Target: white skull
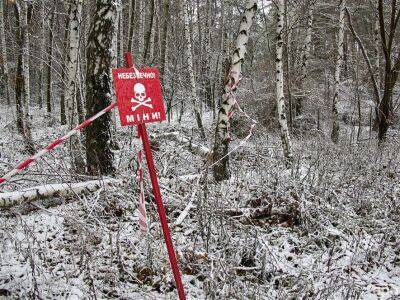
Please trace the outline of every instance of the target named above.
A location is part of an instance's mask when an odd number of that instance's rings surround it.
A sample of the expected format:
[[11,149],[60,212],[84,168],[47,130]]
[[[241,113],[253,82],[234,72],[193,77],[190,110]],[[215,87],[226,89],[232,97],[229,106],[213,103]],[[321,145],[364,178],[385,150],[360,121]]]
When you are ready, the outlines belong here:
[[136,83],[134,86],[134,95],[137,100],[141,102],[145,101],[146,99],[146,90],[144,85],[140,83]]

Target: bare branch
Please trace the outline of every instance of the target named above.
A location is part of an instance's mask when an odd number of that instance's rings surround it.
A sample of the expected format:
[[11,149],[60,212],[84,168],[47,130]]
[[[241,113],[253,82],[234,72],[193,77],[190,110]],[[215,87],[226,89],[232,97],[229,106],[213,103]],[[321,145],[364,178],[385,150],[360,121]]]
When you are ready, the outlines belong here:
[[347,7],[345,8],[348,19],[348,24],[351,31],[361,50],[365,61],[367,65],[370,76],[373,84],[374,92],[377,105],[380,101],[380,93],[379,91],[377,81],[370,60],[366,51],[363,43],[354,28],[353,25],[350,13]]

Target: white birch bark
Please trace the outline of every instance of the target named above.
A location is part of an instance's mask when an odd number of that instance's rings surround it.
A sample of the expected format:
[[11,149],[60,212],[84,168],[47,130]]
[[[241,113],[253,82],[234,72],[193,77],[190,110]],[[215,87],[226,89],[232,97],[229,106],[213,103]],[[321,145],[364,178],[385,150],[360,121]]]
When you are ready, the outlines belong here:
[[[76,125],[78,118],[77,102],[78,76],[79,39],[80,35],[80,26],[82,15],[82,8],[83,0],[71,0],[70,4],[69,27],[69,45],[68,60],[66,64],[66,70],[67,77],[65,99],[67,106],[68,122],[71,129]],[[72,162],[71,163],[74,171],[78,173],[84,172],[85,165],[83,159],[83,153],[79,135],[78,135],[71,138],[70,143],[70,150]]]
[[31,95],[30,90],[30,77],[29,54],[29,46],[30,40],[29,42],[28,19],[28,5],[27,1],[22,1],[23,5],[22,6],[23,17],[22,18],[22,32],[21,30],[23,45],[22,44],[23,49],[22,64],[23,68],[24,90],[24,99],[25,115],[29,117],[30,111],[30,99]]
[[69,125],[71,126],[75,125],[77,119],[76,100],[77,81],[78,79],[77,75],[78,65],[79,46],[80,24],[81,19],[82,15],[82,6],[83,0],[72,0],[70,4],[71,5],[69,19],[70,17],[69,26],[69,47],[68,60],[66,65],[67,71],[66,94],[65,99],[66,99],[68,115]]
[[190,83],[190,88],[191,94],[190,96],[193,108],[193,110],[200,133],[201,137],[205,139],[205,134],[202,122],[200,110],[200,103],[197,94],[197,86],[194,73],[193,61],[192,46],[190,34],[190,21],[188,15],[188,9],[189,9],[187,0],[183,8],[183,16],[185,24],[184,28],[184,32],[186,41],[186,45],[187,49],[186,50],[187,66],[189,75]]
[[7,51],[4,25],[4,21],[3,0],[0,0],[0,26],[1,52],[3,64],[3,71],[6,90],[5,91],[6,102],[9,106],[11,103],[11,96],[9,75],[8,64]]
[[283,79],[284,81],[283,70],[283,40],[284,18],[285,9],[284,4],[284,0],[277,0],[277,21],[278,19],[276,34],[277,34],[276,51],[276,94],[278,117],[280,128],[283,151],[285,158],[288,163],[291,163],[293,155],[291,141],[288,126],[286,112],[284,90],[284,86]]
[[248,49],[246,49],[249,37],[249,31],[253,23],[253,19],[257,8],[257,4],[255,0],[247,0],[246,7],[244,15],[241,19],[238,36],[236,42],[236,46],[231,59],[230,71],[227,77],[226,83],[224,87],[224,93],[222,97],[221,106],[218,113],[213,150],[213,159],[215,163],[213,169],[214,176],[215,180],[220,181],[230,178],[228,167],[229,160],[227,155],[228,153],[230,138],[229,132],[230,120],[230,116],[236,102],[234,95],[242,74],[242,64]]
[[307,21],[306,37],[305,38],[301,60],[301,70],[298,87],[301,95],[297,100],[296,105],[296,115],[301,115],[303,106],[304,95],[303,86],[305,80],[306,80],[308,73],[308,61],[310,56],[311,48],[312,37],[313,27],[314,14],[315,4],[315,0],[310,0]]
[[46,57],[45,52],[46,51],[45,44],[46,39],[45,32],[45,9],[46,5],[45,0],[41,0],[40,17],[41,26],[40,37],[40,54],[41,58],[40,65],[40,74],[39,95],[39,108],[42,108],[45,100],[44,101],[45,95],[45,61]]
[[121,184],[123,182],[121,180],[113,179],[104,179],[100,181],[96,180],[78,183],[50,184],[35,187],[20,191],[4,193],[0,193],[0,208],[9,207],[22,204],[26,204],[30,202],[55,196],[59,197],[63,197],[74,196],[77,194],[85,192],[91,193],[103,187],[110,186],[116,186]]
[[339,7],[340,11],[339,18],[339,28],[337,48],[338,52],[335,70],[335,88],[333,101],[332,106],[332,127],[331,138],[334,143],[338,143],[339,139],[339,124],[338,105],[339,101],[340,81],[341,70],[343,62],[344,48],[343,50],[344,36],[345,14],[346,0],[342,0]]

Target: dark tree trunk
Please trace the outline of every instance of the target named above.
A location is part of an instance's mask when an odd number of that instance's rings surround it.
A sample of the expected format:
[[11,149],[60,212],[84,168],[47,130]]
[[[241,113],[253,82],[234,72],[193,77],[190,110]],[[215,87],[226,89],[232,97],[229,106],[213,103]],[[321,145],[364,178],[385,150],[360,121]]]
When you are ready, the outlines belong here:
[[22,136],[24,141],[27,152],[33,155],[35,152],[35,148],[31,134],[29,123],[25,112],[24,97],[23,93],[24,87],[23,58],[24,52],[23,50],[25,41],[21,30],[28,30],[21,27],[23,18],[22,14],[21,9],[18,2],[14,2],[14,7],[16,19],[17,30],[16,37],[18,45],[17,69],[15,81],[15,91],[17,119],[17,127],[19,132]]
[[[87,117],[91,116],[108,106],[111,102],[110,95],[112,95],[111,86],[110,70],[113,58],[111,51],[112,47],[113,36],[116,29],[117,4],[117,0],[96,0],[96,11],[91,26],[87,48],[87,69],[86,74],[87,100],[86,105]],[[87,166],[89,174],[94,175],[114,174],[115,170],[113,163],[113,154],[110,148],[111,138],[111,133],[110,129],[111,121],[111,114],[107,113],[95,121],[86,129],[86,146]]]
[[52,60],[53,52],[53,43],[54,37],[53,33],[55,20],[55,6],[54,8],[51,17],[50,21],[49,40],[48,52],[47,77],[47,91],[46,108],[49,116],[52,111],[52,64],[53,58]]

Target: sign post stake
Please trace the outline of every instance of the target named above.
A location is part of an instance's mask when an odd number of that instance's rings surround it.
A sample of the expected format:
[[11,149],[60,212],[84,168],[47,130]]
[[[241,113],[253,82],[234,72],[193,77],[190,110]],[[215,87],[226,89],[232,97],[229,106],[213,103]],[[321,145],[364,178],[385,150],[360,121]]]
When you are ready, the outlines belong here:
[[[138,125],[138,132],[143,144],[143,147],[151,181],[154,196],[156,204],[167,249],[170,263],[172,268],[173,274],[178,292],[179,298],[180,300],[184,300],[186,299],[180,272],[175,253],[174,248],[172,241],[164,206],[163,203],[157,176],[156,170],[152,156],[149,138],[147,132],[146,126],[143,122]],[[125,60],[125,64],[127,68],[132,68],[133,66],[132,56],[131,53],[125,53],[124,56]]]

